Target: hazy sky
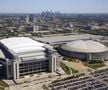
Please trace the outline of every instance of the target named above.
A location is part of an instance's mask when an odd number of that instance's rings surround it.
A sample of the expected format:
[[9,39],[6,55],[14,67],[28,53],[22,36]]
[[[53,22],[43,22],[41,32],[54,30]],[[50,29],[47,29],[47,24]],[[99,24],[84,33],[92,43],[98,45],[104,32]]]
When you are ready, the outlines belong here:
[[0,13],[36,13],[48,10],[59,11],[65,13],[63,12],[72,13],[108,13],[108,0],[0,0]]

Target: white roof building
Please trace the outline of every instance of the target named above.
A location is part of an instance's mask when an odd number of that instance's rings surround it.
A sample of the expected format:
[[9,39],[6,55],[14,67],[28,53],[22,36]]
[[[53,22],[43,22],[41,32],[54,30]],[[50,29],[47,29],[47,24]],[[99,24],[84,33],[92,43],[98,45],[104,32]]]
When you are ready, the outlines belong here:
[[33,40],[27,37],[14,37],[12,38],[4,39],[0,40],[1,43],[9,49],[15,53],[21,53],[33,51],[37,51],[44,50],[43,45],[44,47],[44,44]]
[[98,53],[108,51],[108,47],[107,47],[100,43],[95,41],[89,40],[79,40],[75,41],[68,43],[64,45],[63,44],[61,48],[65,50],[75,52],[88,53]]
[[70,42],[77,40],[89,40],[90,39],[95,40],[99,40],[105,37],[103,36],[98,35],[84,34],[77,34],[73,35],[64,35],[58,36],[44,37],[38,37],[40,38],[33,37],[34,39],[45,43],[49,43],[51,45],[55,45],[58,44],[56,45],[60,44],[60,45],[65,43]]
[[60,65],[56,63],[58,63],[56,53],[49,45],[42,43],[39,42],[34,40],[27,37],[11,37],[13,38],[8,38],[0,40],[0,64],[2,65],[1,68],[5,68],[6,69],[2,71],[4,72],[0,72],[0,76],[1,75],[7,76],[5,78],[9,79],[13,79],[15,80],[21,78],[26,75],[29,75],[42,72],[52,72],[56,71],[57,65]]

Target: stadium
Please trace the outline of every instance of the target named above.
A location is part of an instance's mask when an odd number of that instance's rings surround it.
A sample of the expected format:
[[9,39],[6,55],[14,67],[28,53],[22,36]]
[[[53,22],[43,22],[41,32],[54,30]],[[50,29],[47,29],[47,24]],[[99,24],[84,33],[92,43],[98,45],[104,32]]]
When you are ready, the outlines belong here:
[[13,80],[19,79],[25,76],[26,75],[27,75],[43,72],[52,72],[56,71],[57,65],[57,60],[56,53],[50,46],[43,43],[41,43],[32,39],[31,39],[27,37],[11,37],[13,38],[8,38],[0,40],[0,77],[2,78],[11,79],[15,79]]
[[79,59],[84,60],[108,60],[108,47],[107,47],[104,45],[96,41],[90,40],[75,40],[77,41],[73,41],[66,44],[62,45],[59,51],[62,55],[67,56],[68,56]]

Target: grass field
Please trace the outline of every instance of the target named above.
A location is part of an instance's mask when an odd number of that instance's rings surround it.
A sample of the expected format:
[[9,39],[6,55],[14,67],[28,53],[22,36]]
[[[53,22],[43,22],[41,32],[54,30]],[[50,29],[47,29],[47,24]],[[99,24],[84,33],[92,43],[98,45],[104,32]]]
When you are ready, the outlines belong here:
[[77,62],[77,59],[70,57],[63,57],[63,61],[64,60],[71,62]]
[[71,71],[74,75],[74,73],[78,73],[79,71],[71,67],[68,67],[65,63],[61,62],[61,66],[62,68],[66,73],[67,74],[71,74]]
[[94,69],[100,68],[106,65],[101,61],[88,61],[90,62],[85,62],[84,65]]
[[4,87],[8,87],[10,85],[8,85],[4,82],[1,80],[0,81],[0,90],[4,90]]

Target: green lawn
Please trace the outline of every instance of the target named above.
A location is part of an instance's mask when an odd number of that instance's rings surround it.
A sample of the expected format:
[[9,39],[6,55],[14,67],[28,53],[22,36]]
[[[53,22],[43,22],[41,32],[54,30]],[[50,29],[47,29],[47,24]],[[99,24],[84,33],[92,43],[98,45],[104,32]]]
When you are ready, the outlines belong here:
[[61,62],[60,64],[62,68],[66,73],[67,74],[71,74],[70,71],[69,67],[65,65],[65,64]]
[[0,90],[4,90],[4,87],[8,87],[10,85],[8,85],[4,82],[1,80],[0,81]]
[[91,68],[95,69],[105,66],[105,64],[101,61],[90,61],[88,62],[84,62],[84,66],[85,65]]
[[72,73],[78,73],[79,71],[72,68],[71,69]]
[[63,57],[63,60],[66,60],[71,62],[75,62],[78,61],[74,58],[70,57]]
[[[72,72],[74,74],[74,73],[78,73],[79,71],[67,66],[68,66],[61,62],[61,66],[63,70],[66,72],[66,74],[71,74],[71,71],[72,71]],[[70,71],[70,70],[72,70]]]

